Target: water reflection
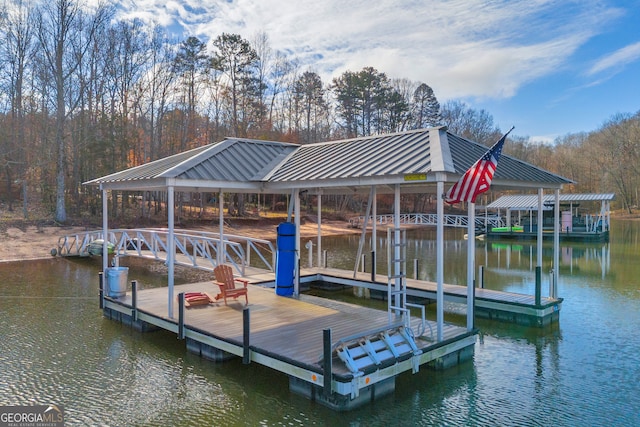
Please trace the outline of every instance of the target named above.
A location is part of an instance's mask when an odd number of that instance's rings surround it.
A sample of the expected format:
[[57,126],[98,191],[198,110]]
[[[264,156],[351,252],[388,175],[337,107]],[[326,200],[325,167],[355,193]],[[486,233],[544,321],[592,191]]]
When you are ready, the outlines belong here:
[[[499,241],[485,241],[477,240],[475,244],[476,260],[476,277],[480,266],[484,268],[485,287],[492,289],[524,293],[534,293],[535,268],[538,263],[537,256],[536,242]],[[583,277],[605,279],[612,274],[612,250],[611,243],[569,243],[561,242],[559,263],[560,285],[567,277]],[[436,242],[433,228],[412,229],[407,232],[407,277],[431,281],[436,281]],[[467,279],[467,256],[468,242],[464,239],[463,230],[449,229],[445,231],[444,254],[444,281],[449,284],[466,285]],[[355,257],[360,236],[345,236],[323,238],[323,248],[329,252],[328,266],[352,271],[355,267]],[[375,243],[376,257],[376,273],[385,275],[387,271],[386,249],[387,245],[386,233],[379,233]],[[551,242],[544,242],[542,254],[543,288],[549,284],[551,272],[553,268],[553,246]],[[371,272],[373,244],[370,233],[365,241],[364,252],[365,256],[364,269],[360,263],[359,271]],[[623,235],[629,238],[634,235],[637,243],[639,234],[625,228]],[[618,248],[625,247],[630,243],[631,239],[623,239],[616,243]],[[303,260],[307,260],[307,253],[304,248],[301,255]],[[621,239],[616,232],[612,230],[612,238]]]

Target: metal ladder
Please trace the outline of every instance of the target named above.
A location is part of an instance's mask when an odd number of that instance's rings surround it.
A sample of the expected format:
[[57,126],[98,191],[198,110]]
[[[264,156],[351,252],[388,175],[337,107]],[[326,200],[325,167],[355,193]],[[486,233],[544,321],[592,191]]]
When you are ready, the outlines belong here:
[[[426,321],[426,309],[424,305],[408,303],[406,292],[407,252],[407,246],[406,229],[397,229],[390,227],[387,230],[387,273],[388,279],[387,288],[388,292],[387,296],[389,323],[400,320],[402,321],[407,331],[416,337],[423,336],[428,326],[433,336],[433,331]],[[421,309],[421,320],[415,331],[412,329],[410,307]],[[399,235],[399,240],[395,239],[396,231]]]
[[[387,288],[388,292],[387,296],[388,306],[389,324],[401,317],[404,321],[405,317],[410,315],[409,310],[406,305],[406,230],[389,227],[387,230],[387,268],[388,284]],[[400,236],[396,241],[396,235]]]

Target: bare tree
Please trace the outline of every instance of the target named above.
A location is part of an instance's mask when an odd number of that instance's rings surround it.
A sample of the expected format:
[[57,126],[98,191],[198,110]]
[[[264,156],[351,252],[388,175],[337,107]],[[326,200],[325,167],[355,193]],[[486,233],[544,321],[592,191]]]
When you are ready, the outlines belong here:
[[95,13],[91,16],[85,14],[79,5],[71,0],[56,0],[50,3],[45,3],[36,11],[36,28],[38,41],[45,60],[45,66],[53,78],[51,103],[55,112],[56,177],[56,208],[55,219],[60,222],[65,222],[67,218],[65,202],[65,181],[67,157],[70,153],[66,149],[66,122],[69,114],[73,113],[81,97],[74,90],[75,86],[72,80],[76,69],[81,65],[83,56],[92,45],[96,30],[101,23],[108,18],[108,10],[104,7],[98,7]]
[[591,134],[588,140],[590,157],[598,166],[606,186],[608,180],[617,191],[617,195],[622,201],[624,208],[631,214],[640,175],[638,164],[640,155],[640,112],[634,115],[624,114],[617,114],[597,131]]
[[491,144],[500,138],[501,133],[498,127],[494,125],[493,119],[492,115],[485,110],[475,110],[463,102],[459,101],[449,101],[444,104],[441,109],[442,119],[442,123],[446,125],[451,132],[468,139],[487,145]]
[[[25,89],[24,84],[29,63],[33,50],[32,17],[29,8],[19,0],[12,8],[5,11],[0,18],[0,25],[4,28],[3,41],[0,45],[0,62],[4,71],[2,78],[6,90],[9,96],[10,108],[10,121],[8,134],[4,144],[0,144],[0,160],[4,169],[6,180],[8,204],[9,211],[13,211],[14,191],[14,177],[20,177],[25,195],[27,187],[25,169],[26,171],[25,110],[23,102]],[[27,197],[24,197],[24,213],[27,217]]]

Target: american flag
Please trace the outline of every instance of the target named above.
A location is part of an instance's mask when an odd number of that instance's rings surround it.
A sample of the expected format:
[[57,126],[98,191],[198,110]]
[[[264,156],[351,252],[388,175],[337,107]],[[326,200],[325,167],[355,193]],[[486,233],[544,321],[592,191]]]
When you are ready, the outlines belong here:
[[445,203],[454,204],[462,201],[474,203],[478,195],[488,190],[497,166],[498,161],[502,152],[502,148],[507,136],[513,130],[513,126],[509,131],[496,142],[479,160],[475,162],[455,184],[450,188],[445,197]]

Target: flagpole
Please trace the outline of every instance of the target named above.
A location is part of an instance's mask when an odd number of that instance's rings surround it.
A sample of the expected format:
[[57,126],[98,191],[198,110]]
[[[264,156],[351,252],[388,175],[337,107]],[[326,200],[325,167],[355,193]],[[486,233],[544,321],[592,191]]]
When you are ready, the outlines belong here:
[[475,203],[468,203],[468,217],[467,262],[467,330],[472,331],[474,327],[474,284],[475,262]]

